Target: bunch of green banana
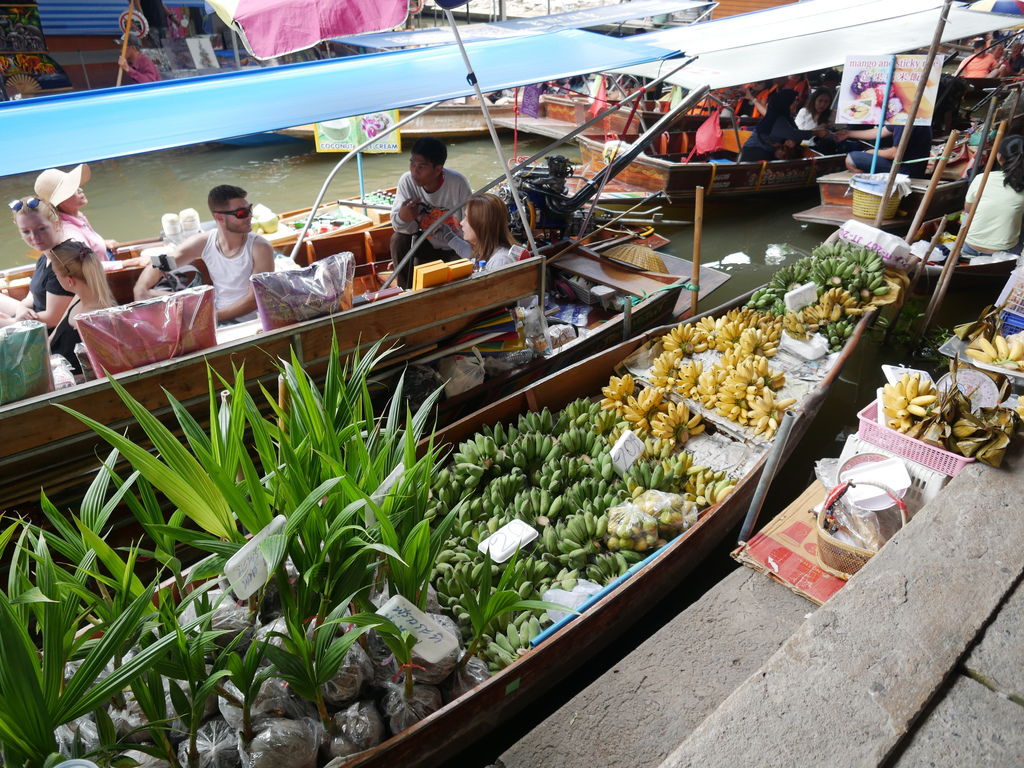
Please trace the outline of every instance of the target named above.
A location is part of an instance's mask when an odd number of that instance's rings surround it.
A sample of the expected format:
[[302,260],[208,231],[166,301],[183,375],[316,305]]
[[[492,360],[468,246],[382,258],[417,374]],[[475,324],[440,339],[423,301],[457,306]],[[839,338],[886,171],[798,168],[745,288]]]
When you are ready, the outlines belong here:
[[566,430],[574,427],[589,428],[593,420],[601,411],[599,404],[595,401],[588,398],[579,398],[566,405],[562,410],[559,416],[559,421],[564,421]]
[[614,506],[624,496],[624,484],[618,477],[611,480],[598,479],[591,477],[580,481],[566,488],[562,496],[563,503],[565,510],[562,515],[578,511],[584,512],[588,511],[596,515],[603,514],[610,506]]
[[822,243],[815,247],[812,251],[811,263],[821,260],[836,260],[845,258],[849,252],[850,246],[846,241],[838,240],[832,243]]
[[586,427],[571,427],[559,436],[558,441],[562,455],[571,456],[581,456],[596,457],[602,452],[607,451],[607,447],[604,443],[588,424]]
[[545,464],[558,450],[556,441],[549,434],[537,432],[523,433],[517,440],[508,447],[508,452],[511,456],[513,465],[523,471],[531,484],[536,484],[539,477],[539,472]]
[[586,567],[585,572],[587,579],[601,585],[606,585],[626,572],[629,566],[622,552],[604,552],[593,556],[593,562]]
[[784,292],[777,288],[773,288],[770,284],[755,291],[745,305],[757,310],[768,312],[777,301],[781,301]]
[[519,431],[515,426],[509,425],[505,425],[499,422],[493,425],[485,425],[482,429],[482,434],[493,439],[498,446],[503,446],[516,440],[519,436]]
[[602,410],[594,419],[592,423],[592,429],[599,436],[606,437],[618,428],[623,427],[627,424],[621,420],[621,416],[616,410]]
[[779,268],[773,275],[767,284],[768,288],[775,290],[780,296],[810,281],[811,268],[809,263],[805,258],[793,264]]
[[838,351],[842,349],[854,331],[855,324],[849,320],[840,320],[824,326],[821,330],[822,334],[828,341],[830,351]]
[[563,497],[552,493],[546,489],[534,487],[519,492],[509,506],[513,516],[532,526],[539,527],[545,526],[562,515],[566,508]]
[[544,407],[541,411],[530,411],[522,415],[519,420],[517,426],[520,433],[540,433],[546,435],[557,435],[561,430],[556,428],[556,419],[548,408]]

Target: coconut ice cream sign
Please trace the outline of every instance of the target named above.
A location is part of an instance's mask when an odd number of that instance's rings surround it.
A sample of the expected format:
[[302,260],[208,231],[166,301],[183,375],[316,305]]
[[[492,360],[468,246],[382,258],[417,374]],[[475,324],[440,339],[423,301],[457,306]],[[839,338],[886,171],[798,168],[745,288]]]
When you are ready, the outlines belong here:
[[[877,125],[882,122],[892,125],[905,125],[919,83],[924,75],[925,55],[905,55],[893,57],[885,56],[848,56],[844,66],[836,117],[837,123]],[[936,59],[928,75],[924,94],[913,125],[930,125],[933,113],[941,71],[941,60]]]
[[370,153],[401,153],[401,142],[400,131],[391,129],[398,121],[398,110],[389,110],[369,114],[338,119],[315,124],[315,132],[316,148],[318,152],[350,152],[368,140],[377,139],[362,151]]

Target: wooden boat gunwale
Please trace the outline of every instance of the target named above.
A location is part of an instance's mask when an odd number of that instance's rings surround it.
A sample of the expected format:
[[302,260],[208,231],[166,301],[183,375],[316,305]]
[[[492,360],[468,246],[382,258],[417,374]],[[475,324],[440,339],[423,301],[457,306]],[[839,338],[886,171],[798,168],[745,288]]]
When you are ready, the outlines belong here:
[[[630,576],[605,594],[596,603],[504,670],[408,729],[373,748],[353,756],[345,768],[378,768],[397,765],[409,768],[438,764],[498,725],[500,721],[525,707],[628,628],[629,624],[682,580],[713,547],[740,523],[768,457],[763,455],[726,499],[702,513],[696,525],[644,561]],[[521,412],[545,407],[560,408],[583,393],[599,391],[593,385],[609,376],[620,361],[651,339],[663,334],[673,326],[664,326],[610,348],[500,400],[436,433],[434,443],[455,444],[473,434],[483,425],[516,418]],[[796,423],[787,450],[788,454],[808,428],[824,398],[814,398],[814,393],[829,389],[838,378],[872,320],[873,312],[862,317],[831,371],[805,402],[815,408]],[[721,306],[690,318],[688,323],[744,304],[750,292]]]

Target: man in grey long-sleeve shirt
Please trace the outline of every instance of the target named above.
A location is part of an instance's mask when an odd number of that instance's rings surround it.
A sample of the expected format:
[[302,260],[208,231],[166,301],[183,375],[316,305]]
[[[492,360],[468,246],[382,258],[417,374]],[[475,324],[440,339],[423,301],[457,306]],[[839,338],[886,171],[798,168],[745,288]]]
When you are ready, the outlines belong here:
[[444,168],[447,157],[447,150],[443,142],[433,137],[421,137],[414,142],[411,152],[409,170],[400,177],[390,219],[394,232],[391,243],[391,257],[396,268],[408,252],[415,237],[441,215],[446,219],[416,251],[411,259],[401,269],[397,279],[399,284],[406,288],[410,287],[414,263],[422,263],[440,259],[448,261],[467,256],[469,247],[462,238],[459,223],[462,213],[460,204],[472,194],[469,182],[460,172]]

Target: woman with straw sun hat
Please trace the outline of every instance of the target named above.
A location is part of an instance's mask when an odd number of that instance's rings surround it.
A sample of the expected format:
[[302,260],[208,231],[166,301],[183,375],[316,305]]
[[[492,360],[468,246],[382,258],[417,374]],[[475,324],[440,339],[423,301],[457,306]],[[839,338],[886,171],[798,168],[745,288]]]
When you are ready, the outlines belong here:
[[94,230],[89,221],[81,210],[88,202],[82,186],[90,179],[91,174],[88,165],[80,164],[67,173],[58,169],[48,169],[39,174],[33,187],[37,197],[48,202],[58,210],[61,222],[61,228],[65,237],[85,243],[102,259],[113,259],[112,253],[108,256],[108,248],[112,252],[118,243],[113,240],[105,240]]

